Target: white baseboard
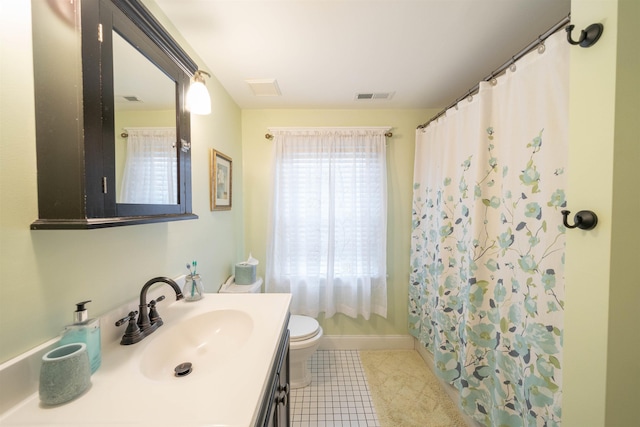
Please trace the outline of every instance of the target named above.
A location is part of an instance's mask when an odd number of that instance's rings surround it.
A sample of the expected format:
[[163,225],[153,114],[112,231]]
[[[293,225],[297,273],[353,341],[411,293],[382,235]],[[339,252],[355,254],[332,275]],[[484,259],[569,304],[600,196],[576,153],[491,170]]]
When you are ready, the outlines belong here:
[[414,349],[414,338],[410,335],[325,335],[322,339],[319,348],[321,350],[397,350],[404,349],[409,350]]

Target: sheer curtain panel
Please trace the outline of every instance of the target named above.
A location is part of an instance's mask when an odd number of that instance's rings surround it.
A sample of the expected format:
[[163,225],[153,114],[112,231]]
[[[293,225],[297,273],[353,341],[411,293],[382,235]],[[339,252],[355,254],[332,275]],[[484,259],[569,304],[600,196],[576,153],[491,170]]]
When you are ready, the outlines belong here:
[[385,136],[386,129],[318,129],[274,130],[274,181],[266,271],[266,288],[268,292],[292,292],[292,313],[317,317],[322,311],[328,318],[339,312],[354,318],[360,315],[369,320],[371,313],[386,317],[386,244],[387,200]]
[[121,189],[118,194],[120,203],[160,204],[177,204],[177,165],[176,132],[175,128],[128,128],[127,149]]

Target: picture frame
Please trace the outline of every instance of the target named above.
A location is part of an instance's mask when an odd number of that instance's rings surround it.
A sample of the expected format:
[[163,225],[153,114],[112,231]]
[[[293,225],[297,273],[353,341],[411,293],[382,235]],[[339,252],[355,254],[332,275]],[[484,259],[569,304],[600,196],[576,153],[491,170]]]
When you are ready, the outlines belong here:
[[214,149],[210,149],[210,205],[211,211],[224,210],[230,210],[232,207],[232,159],[220,152]]

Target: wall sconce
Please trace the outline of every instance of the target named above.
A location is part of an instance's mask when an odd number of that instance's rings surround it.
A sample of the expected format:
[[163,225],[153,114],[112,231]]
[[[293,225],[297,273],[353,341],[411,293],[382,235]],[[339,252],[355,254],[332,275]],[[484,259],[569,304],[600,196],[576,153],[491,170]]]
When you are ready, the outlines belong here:
[[191,113],[201,115],[207,115],[211,113],[211,102],[209,93],[205,85],[205,79],[203,75],[204,74],[211,78],[211,75],[205,71],[197,70],[193,77],[193,81],[189,88],[186,99],[186,107]]

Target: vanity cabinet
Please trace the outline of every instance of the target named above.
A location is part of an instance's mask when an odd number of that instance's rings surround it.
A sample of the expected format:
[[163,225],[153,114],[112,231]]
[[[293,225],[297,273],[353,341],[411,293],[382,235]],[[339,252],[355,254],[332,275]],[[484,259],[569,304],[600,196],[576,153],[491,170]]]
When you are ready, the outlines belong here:
[[[39,218],[31,224],[31,229],[87,229],[198,218],[191,210],[190,117],[185,105],[186,93],[197,66],[178,44],[139,0],[102,0],[50,1],[32,0],[34,81]],[[161,185],[168,188],[166,199],[158,198],[151,200],[127,199],[118,194],[123,186],[122,163],[118,164],[117,142],[126,152],[128,141],[116,140],[120,134],[127,134],[117,126],[122,122],[133,123],[130,128],[152,126],[143,122],[167,116],[162,126],[175,131],[175,138],[166,155],[173,167]],[[159,101],[159,86],[143,87],[147,83],[158,81],[152,74],[158,74],[165,96]],[[124,103],[123,99],[140,101],[136,105]],[[126,55],[117,50],[125,45]]]
[[268,383],[267,394],[261,405],[258,420],[255,427],[288,427],[290,424],[290,395],[289,372],[289,338],[288,321],[278,348],[274,365],[270,374]]

